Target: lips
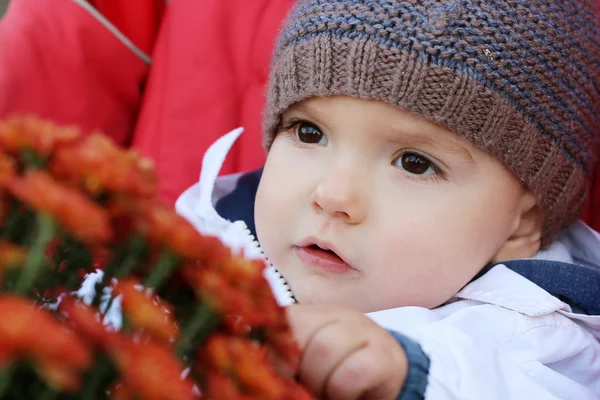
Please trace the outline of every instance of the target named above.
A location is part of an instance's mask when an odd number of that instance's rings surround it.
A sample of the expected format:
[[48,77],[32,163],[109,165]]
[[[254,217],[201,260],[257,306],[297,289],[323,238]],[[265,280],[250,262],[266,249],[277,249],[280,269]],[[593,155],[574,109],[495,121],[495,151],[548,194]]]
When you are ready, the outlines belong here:
[[294,247],[294,251],[301,262],[311,267],[333,275],[344,275],[358,272],[335,251],[332,246],[326,243],[307,240],[299,245]]

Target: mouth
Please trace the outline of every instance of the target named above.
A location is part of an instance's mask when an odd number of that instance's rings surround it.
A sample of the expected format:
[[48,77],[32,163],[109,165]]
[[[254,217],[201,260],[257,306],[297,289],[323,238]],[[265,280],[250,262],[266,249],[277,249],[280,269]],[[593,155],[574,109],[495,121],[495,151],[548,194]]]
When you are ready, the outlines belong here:
[[346,275],[359,272],[347,262],[334,250],[329,245],[321,243],[318,244],[313,242],[293,247],[298,258],[305,264],[311,267],[332,275]]

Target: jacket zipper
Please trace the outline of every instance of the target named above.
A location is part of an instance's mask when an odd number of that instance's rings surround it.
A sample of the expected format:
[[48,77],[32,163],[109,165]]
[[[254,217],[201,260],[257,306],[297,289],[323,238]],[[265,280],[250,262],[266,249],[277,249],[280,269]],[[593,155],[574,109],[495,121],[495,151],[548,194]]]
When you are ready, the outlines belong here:
[[248,228],[244,221],[237,221],[233,223],[240,226],[248,240],[246,242],[253,251],[254,252],[259,252],[263,260],[265,261],[266,269],[265,273],[270,276],[285,290],[284,297],[285,304],[296,304],[297,302],[289,285],[285,279],[272,263],[267,259],[261,246],[255,237]]

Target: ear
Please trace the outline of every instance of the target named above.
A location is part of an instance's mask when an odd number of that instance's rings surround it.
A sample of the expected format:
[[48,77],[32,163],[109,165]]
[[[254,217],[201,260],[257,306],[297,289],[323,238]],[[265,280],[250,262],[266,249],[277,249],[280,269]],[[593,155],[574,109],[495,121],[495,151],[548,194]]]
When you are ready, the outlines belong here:
[[512,230],[508,238],[494,258],[492,262],[499,262],[514,259],[527,258],[531,257],[540,250],[541,244],[543,225],[545,214],[539,206],[535,197],[530,191],[524,191],[518,203]]

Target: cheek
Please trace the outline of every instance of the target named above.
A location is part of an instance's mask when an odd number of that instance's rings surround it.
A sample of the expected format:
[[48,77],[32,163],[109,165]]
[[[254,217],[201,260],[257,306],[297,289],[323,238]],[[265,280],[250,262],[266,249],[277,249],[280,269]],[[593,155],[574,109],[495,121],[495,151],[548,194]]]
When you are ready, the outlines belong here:
[[378,214],[370,241],[377,262],[370,265],[379,266],[373,277],[375,290],[382,302],[387,302],[386,296],[395,298],[388,306],[396,304],[436,307],[451,298],[466,284],[490,261],[507,238],[514,212],[514,198],[503,196],[485,191],[470,192],[463,187],[453,191],[445,187],[441,193],[421,193],[417,196],[407,196],[407,190],[397,194],[395,201],[377,205],[378,209],[387,211]]
[[302,192],[302,183],[301,176],[295,171],[291,157],[285,146],[281,146],[276,139],[270,151],[265,164],[256,197],[255,206],[255,221],[258,239],[263,249],[272,262],[276,263],[278,254],[284,241],[287,237],[282,237],[292,228],[299,213],[302,200],[305,197]]
[[469,241],[466,237],[459,238],[452,232],[445,229],[439,219],[416,217],[412,218],[404,216],[404,223],[394,229],[389,229],[384,240],[373,242],[373,246],[379,247],[375,254],[379,259],[372,266],[384,266],[373,276],[375,291],[381,302],[377,308],[395,307],[399,305],[410,305],[433,308],[445,302],[460,290],[483,265],[481,258],[472,253],[466,253],[459,250],[459,243],[464,240]]
[[[255,201],[255,223],[258,241],[268,257],[271,258],[271,254],[268,250],[273,247],[273,242],[277,236],[273,234],[278,230],[276,222],[278,219],[284,217],[285,209],[282,209],[278,200],[278,196],[285,188],[283,186],[285,181],[280,178],[277,168],[271,167],[272,163],[266,162],[259,185]],[[277,184],[278,181],[283,183],[281,185]]]

